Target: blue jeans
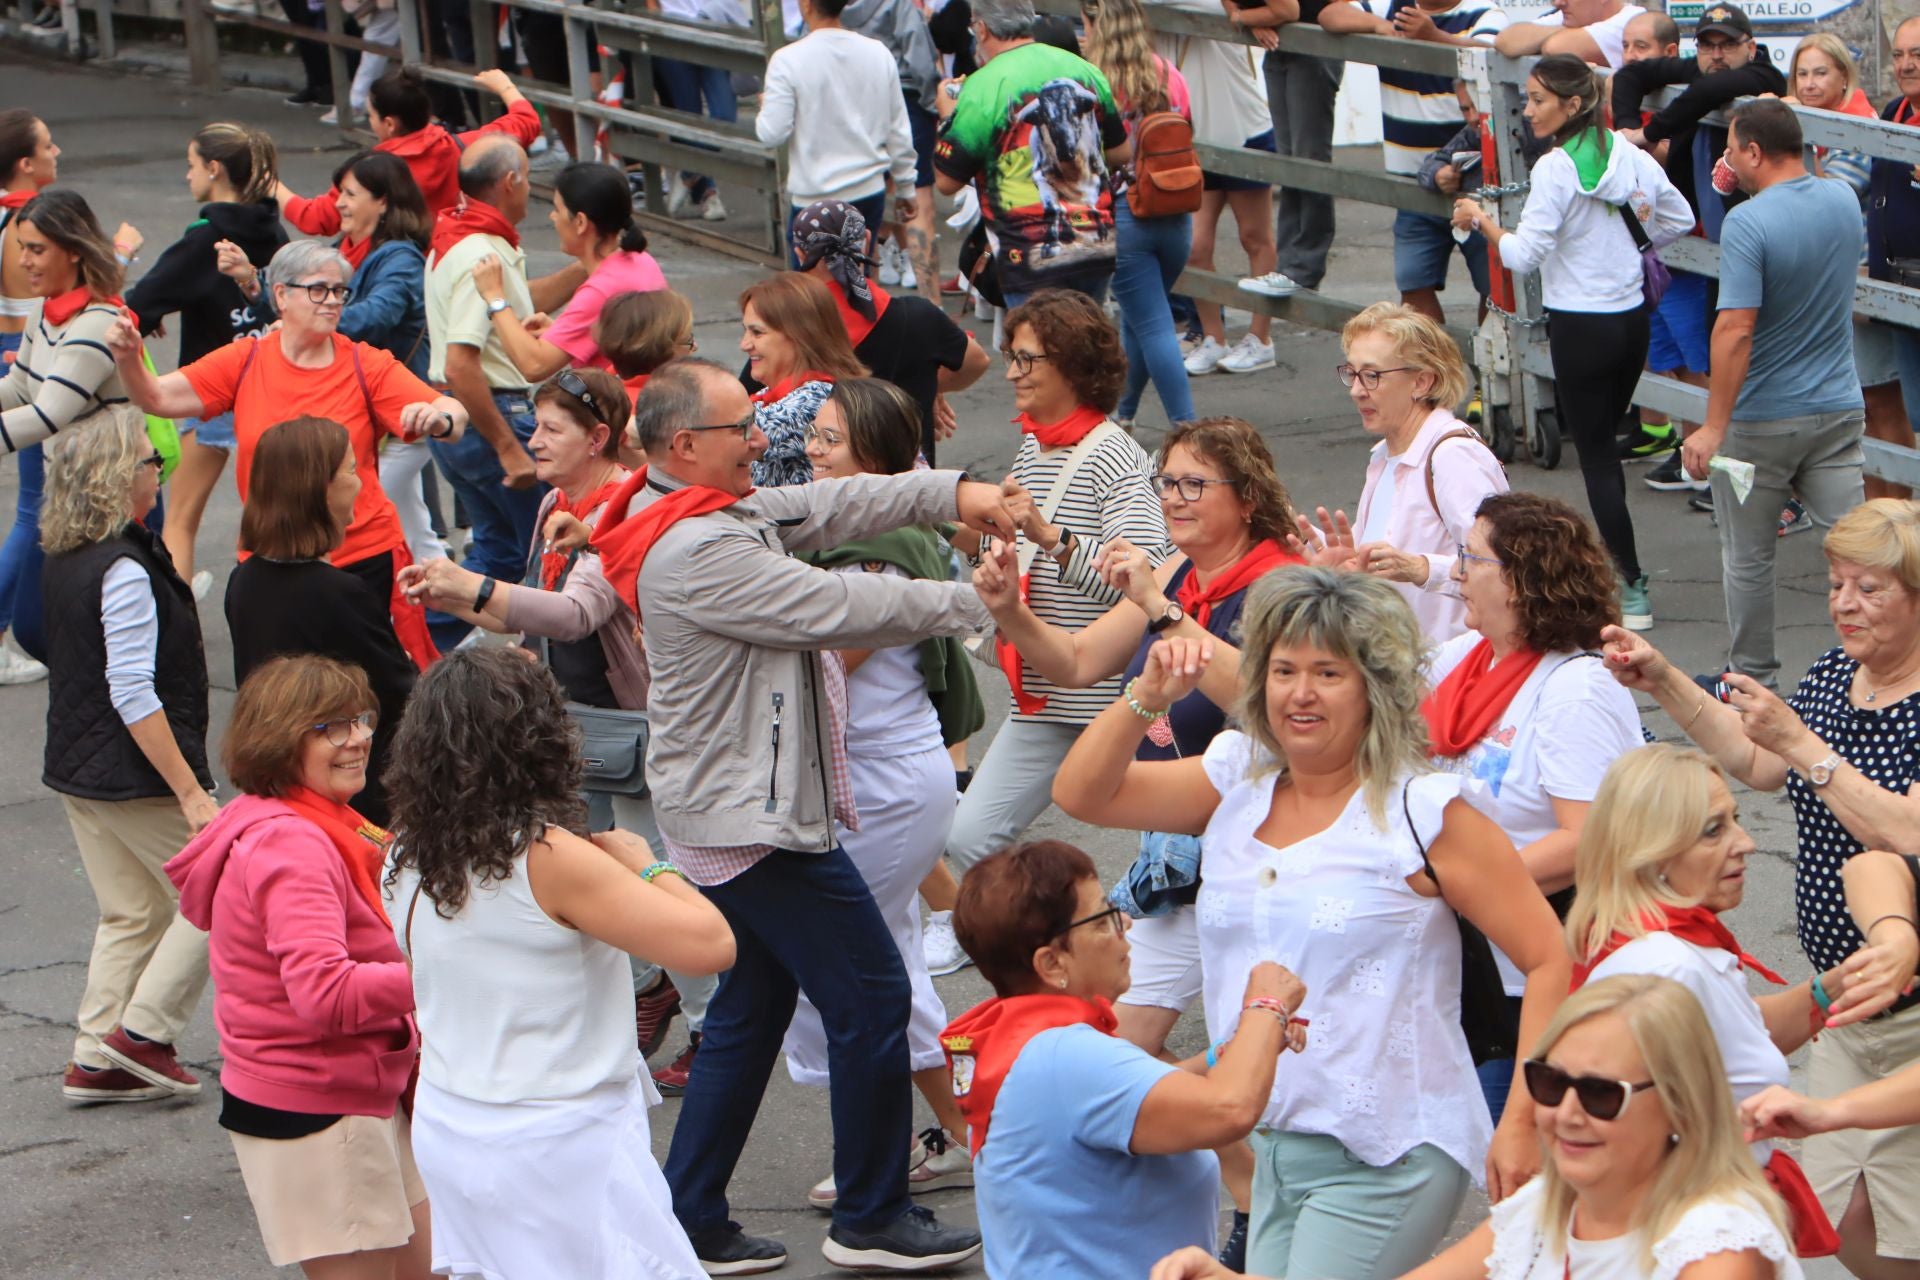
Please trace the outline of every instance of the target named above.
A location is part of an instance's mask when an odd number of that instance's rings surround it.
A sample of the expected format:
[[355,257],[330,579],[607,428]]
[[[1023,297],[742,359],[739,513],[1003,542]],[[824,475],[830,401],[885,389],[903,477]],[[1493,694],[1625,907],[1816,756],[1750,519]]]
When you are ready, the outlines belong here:
[[907,1208],[907,1155],[913,1118],[907,1033],[911,990],[899,952],[862,876],[841,847],[820,854],[777,850],[736,878],[701,890],[718,907],[735,933],[736,964],[722,977],[707,1014],[697,1067],[688,1084],[664,1169],[679,1222],[690,1232],[720,1226],[728,1220],[727,1187],[747,1140],[802,989],[820,1012],[828,1039],[836,1224],[855,1230],[877,1229],[897,1219]]
[[[0,546],[0,635],[12,628],[17,612],[16,601],[28,556],[39,552],[38,520],[44,480],[44,464],[41,446],[35,445],[18,451],[19,481],[15,519]],[[21,344],[22,334],[0,333],[0,354],[16,352]],[[37,576],[31,612],[38,614]]]
[[1451,254],[1457,249],[1466,261],[1475,291],[1484,299],[1489,293],[1489,266],[1486,239],[1475,231],[1463,243],[1453,240],[1451,225],[1446,218],[1400,210],[1393,225],[1395,286],[1403,293],[1429,288],[1439,290],[1445,287]]
[[[462,567],[512,584],[523,580],[539,507],[548,486],[540,483],[522,491],[503,487],[504,471],[492,446],[470,425],[460,439],[451,443],[429,442],[434,456],[471,520],[472,534]],[[493,401],[524,448],[536,426],[530,397],[523,391],[494,391]],[[439,624],[429,619],[436,643],[444,650],[466,634],[469,625],[449,619]]]
[[1899,378],[1910,423],[1920,423],[1920,331],[1896,326],[1888,326],[1892,335]]
[[1117,256],[1111,289],[1120,306],[1121,331],[1128,364],[1125,387],[1116,413],[1123,418],[1134,418],[1150,377],[1171,424],[1192,420],[1196,415],[1168,298],[1171,288],[1185,267],[1191,244],[1191,215],[1184,214],[1146,219],[1135,219],[1124,196],[1114,199]]
[[[706,114],[716,121],[735,122],[738,116],[737,100],[732,87],[730,73],[725,69],[665,58],[656,58],[652,65],[664,89],[668,108],[701,115],[703,98]],[[692,199],[699,204],[715,187],[709,176],[683,173],[681,179],[690,181]]]

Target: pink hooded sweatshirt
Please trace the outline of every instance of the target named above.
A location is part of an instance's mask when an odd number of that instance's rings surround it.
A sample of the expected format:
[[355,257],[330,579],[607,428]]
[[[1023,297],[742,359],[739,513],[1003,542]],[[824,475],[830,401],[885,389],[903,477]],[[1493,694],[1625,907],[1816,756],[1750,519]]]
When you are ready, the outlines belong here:
[[210,970],[216,987],[215,1018],[225,1062],[220,1074],[222,1088],[255,1105],[311,1114],[393,1115],[419,1050],[411,978],[390,923],[353,888],[341,855],[324,832],[279,801],[242,794],[164,868],[180,892],[180,914],[210,935]]

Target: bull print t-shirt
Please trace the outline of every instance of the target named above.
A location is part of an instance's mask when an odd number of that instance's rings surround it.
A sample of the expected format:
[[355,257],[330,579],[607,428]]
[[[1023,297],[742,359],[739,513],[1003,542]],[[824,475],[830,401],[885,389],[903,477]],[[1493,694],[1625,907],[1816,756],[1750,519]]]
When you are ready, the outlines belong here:
[[1125,142],[1126,130],[1105,76],[1085,59],[1037,41],[1007,50],[967,77],[950,122],[936,148],[935,167],[952,178],[980,185],[985,221],[994,241],[1001,289],[1022,295],[1082,275],[1111,271],[1115,257],[1113,221],[1104,151]]

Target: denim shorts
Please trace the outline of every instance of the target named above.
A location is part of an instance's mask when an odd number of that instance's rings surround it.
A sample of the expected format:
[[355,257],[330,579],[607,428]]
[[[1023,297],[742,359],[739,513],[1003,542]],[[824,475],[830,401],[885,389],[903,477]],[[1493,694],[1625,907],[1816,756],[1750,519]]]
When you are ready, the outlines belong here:
[[1486,240],[1478,233],[1472,233],[1464,243],[1454,240],[1450,222],[1446,218],[1400,210],[1393,225],[1395,285],[1403,293],[1424,289],[1438,290],[1445,287],[1451,254],[1457,248],[1466,261],[1474,289],[1483,298],[1489,294],[1489,268]]
[[[1203,171],[1203,189],[1209,191],[1237,191],[1271,189],[1271,184],[1264,181],[1240,178],[1211,172]],[[1277,150],[1274,130],[1270,129],[1246,139],[1242,144],[1245,149],[1273,153]]]
[[1877,322],[1857,318],[1854,323],[1854,356],[1857,375],[1862,387],[1876,387],[1900,381],[1893,329]]
[[1658,372],[1668,372],[1682,369],[1703,374],[1710,370],[1710,338],[1712,319],[1708,311],[1710,283],[1707,277],[1673,269],[1669,287],[1650,318],[1650,341],[1646,368]]
[[935,185],[933,158],[937,139],[938,119],[936,114],[922,106],[915,96],[907,95],[905,100],[912,140],[916,156],[916,188],[927,188]]
[[192,433],[201,445],[230,452],[237,447],[234,417],[230,411],[208,419],[182,419],[177,422],[177,429],[182,434]]

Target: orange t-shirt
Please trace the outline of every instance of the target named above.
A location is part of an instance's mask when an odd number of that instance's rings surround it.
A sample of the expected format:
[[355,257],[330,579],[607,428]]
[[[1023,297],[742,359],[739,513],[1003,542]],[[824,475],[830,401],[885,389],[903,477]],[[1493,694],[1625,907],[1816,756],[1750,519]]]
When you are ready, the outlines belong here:
[[[386,351],[361,344],[357,352],[366,387],[355,373],[353,342],[337,333],[333,337],[334,359],[323,369],[296,368],[282,356],[279,331],[258,339],[231,343],[181,369],[201,401],[206,418],[233,411],[238,454],[235,478],[243,503],[246,499],[254,444],[268,428],[297,416],[313,416],[336,421],[348,431],[362,487],[355,504],[352,522],[330,560],[337,566],[350,565],[405,544],[405,537],[396,510],[379,483],[377,453],[382,434],[398,435],[399,414],[407,404],[434,400],[438,394]],[[256,342],[259,348],[243,380],[240,374]]]

